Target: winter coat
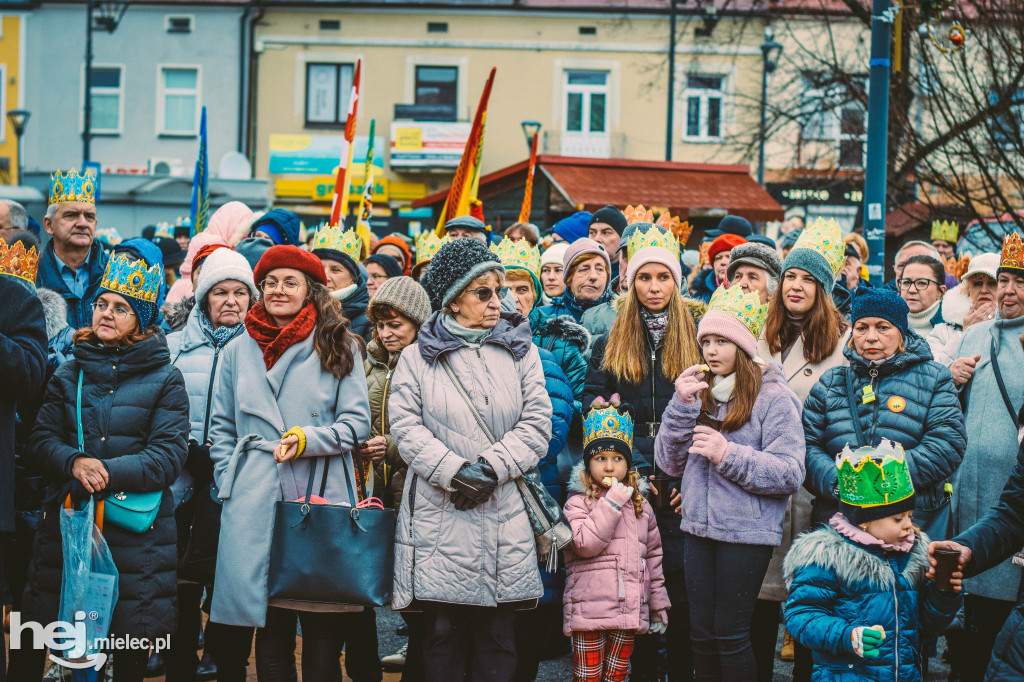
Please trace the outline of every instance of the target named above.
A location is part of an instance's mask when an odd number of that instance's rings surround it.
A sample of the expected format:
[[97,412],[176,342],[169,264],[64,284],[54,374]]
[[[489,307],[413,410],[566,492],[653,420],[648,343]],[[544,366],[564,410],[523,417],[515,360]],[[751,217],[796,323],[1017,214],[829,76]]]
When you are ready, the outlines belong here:
[[83,343],[75,346],[74,357],[59,368],[50,381],[31,436],[34,462],[49,481],[49,494],[42,522],[36,534],[22,610],[33,620],[45,623],[57,620],[63,561],[58,509],[71,487],[73,462],[78,456],[76,398],[79,374],[83,370],[81,412],[86,456],[103,460],[109,474],[108,493],[164,491],[154,526],[140,535],[107,523],[103,534],[119,573],[117,599],[110,632],[151,638],[173,632],[176,619],[176,592],[177,538],[170,487],[179,474],[187,455],[188,399],[182,374],[171,364],[164,337],[158,333],[128,347],[106,347]]
[[[402,609],[423,601],[489,606],[504,604],[531,606],[542,594],[533,535],[515,479],[536,465],[547,451],[551,433],[551,403],[545,390],[542,364],[526,318],[516,313],[504,313],[480,346],[469,346],[451,334],[442,323],[442,312],[436,312],[422,325],[416,345],[403,352],[393,375],[389,406],[392,434],[409,469],[396,532],[393,608]],[[497,474],[498,485],[487,502],[469,510],[457,511],[450,499],[453,477],[465,464],[485,460]],[[444,359],[466,390],[497,442],[492,445],[439,362]]]
[[188,322],[190,314],[195,307],[195,297],[190,295],[172,302],[165,302],[161,310],[166,325],[174,332],[180,331]]
[[[370,417],[365,375],[358,363],[341,382],[323,370],[313,346],[313,334],[288,348],[268,371],[258,344],[246,332],[227,344],[221,356],[218,382],[214,390],[210,435],[215,484],[223,502],[211,620],[230,625],[263,627],[268,603],[267,575],[275,505],[278,500],[295,500],[305,496],[311,468],[316,467],[314,491],[321,489],[325,457],[332,457],[323,498],[334,504],[353,503],[353,492],[347,484],[346,470],[352,475],[350,451],[369,437]],[[277,464],[271,454],[286,432],[297,425],[305,434],[305,450],[299,458]],[[300,610],[311,608],[304,603],[290,602],[281,605]],[[353,342],[352,351],[357,360],[360,356]],[[348,427],[354,428],[355,442]]]
[[[58,367],[71,357],[75,330],[68,322],[68,306],[63,296],[49,289],[36,287],[36,294],[42,305],[46,323],[46,331],[48,342],[47,355],[48,377]],[[43,396],[40,392],[40,401]]]
[[585,312],[580,320],[580,324],[589,332],[591,339],[596,339],[602,335],[609,333],[614,324],[621,306],[622,294],[618,294],[612,300],[590,309]]
[[370,437],[384,436],[387,443],[384,459],[374,464],[373,490],[375,495],[383,500],[396,510],[400,507],[408,465],[401,457],[390,430],[390,422],[388,404],[392,388],[391,379],[401,353],[391,354],[381,346],[377,339],[372,339],[367,347],[367,356],[364,362],[371,416]]
[[[954,531],[959,532],[968,529],[986,514],[1003,489],[1015,466],[1018,447],[1018,430],[1012,420],[1001,395],[992,362],[992,345],[994,341],[1004,384],[1013,407],[1018,410],[1024,400],[1024,351],[1019,340],[1024,328],[1024,316],[1010,320],[997,319],[972,325],[964,333],[957,357],[981,356],[971,380],[962,389],[962,401],[966,404],[965,415],[967,445],[962,464],[954,481],[953,508]],[[964,582],[967,594],[1006,601],[1016,601],[1022,569],[1008,561]]]
[[[812,678],[815,682],[838,681],[921,681],[922,647],[927,636],[940,633],[953,621],[963,598],[938,592],[926,578],[928,536],[919,536],[910,552],[885,551],[877,547],[864,547],[844,537],[832,527],[825,527],[797,537],[785,562],[785,578],[791,592],[784,609],[786,628],[799,643],[812,649],[814,665]],[[885,633],[878,658],[861,658],[853,652],[851,634],[854,627],[882,625]]]
[[587,363],[584,353],[588,350],[591,338],[586,329],[567,315],[552,317],[543,315],[539,308],[535,308],[528,317],[533,335],[533,342],[539,347],[552,353],[554,360],[562,370],[569,383],[573,397],[573,420],[579,420],[582,409],[581,400],[584,389],[587,371]]
[[352,333],[363,338],[368,343],[372,338],[373,327],[366,315],[369,299],[365,275],[360,274],[359,280],[351,291],[347,288],[332,293],[341,303],[344,316],[349,320],[349,328]]
[[570,426],[574,417],[578,416],[575,406],[578,402],[574,398],[573,392],[569,382],[552,353],[543,348],[539,348],[545,383],[545,388],[552,405],[552,435],[548,444],[546,456],[541,459],[537,466],[543,484],[548,488],[554,499],[562,499],[563,494],[557,459],[559,454],[566,445],[568,438]]
[[643,634],[647,631],[652,615],[670,609],[662,565],[662,544],[654,512],[650,504],[644,499],[641,518],[637,518],[632,501],[626,501],[618,510],[607,498],[607,489],[602,488],[594,499],[588,499],[579,476],[583,466],[581,461],[573,471],[570,497],[563,509],[572,529],[573,542],[565,548],[566,584],[563,600],[563,632],[567,635],[580,631],[622,630]]
[[[972,549],[972,558],[965,568],[965,575],[971,580],[977,580],[973,577],[999,568],[1024,546],[1024,448],[1019,448],[1015,467],[996,505],[980,520],[954,540]],[[985,682],[1015,682],[1024,678],[1024,592],[1017,596],[1017,603],[997,637],[985,678]]]
[[691,290],[693,298],[706,304],[709,302],[712,295],[719,285],[716,277],[713,268],[709,268],[705,274],[698,274],[691,283]]
[[[702,409],[700,400],[687,404],[674,395],[664,413],[662,427],[655,444],[656,459],[659,466],[670,475],[682,477],[680,492],[682,496],[681,530],[696,536],[729,543],[778,546],[782,539],[782,525],[789,496],[799,488],[804,476],[804,445],[800,425],[800,404],[776,366],[764,369],[761,389],[755,401],[749,421],[737,430],[723,434],[728,442],[728,453],[716,467],[706,457],[689,452],[697,417]],[[724,419],[730,406],[719,403],[716,419]]]
[[54,252],[52,239],[44,248],[39,261],[36,280],[37,287],[45,287],[58,293],[66,299],[68,306],[68,322],[75,330],[91,325],[92,317],[91,305],[97,296],[99,287],[109,256],[101,247],[98,241],[93,242],[88,259],[89,277],[84,297],[79,298],[69,290],[62,277]]
[[47,326],[42,304],[30,289],[9,276],[0,275],[0,346],[0,418],[0,533],[14,532],[15,418],[19,402],[37,404],[45,386],[47,350]]
[[959,287],[955,287],[944,294],[939,310],[942,322],[935,324],[927,339],[934,360],[948,367],[957,359],[955,355],[962,339],[964,330],[963,323],[965,315],[971,310],[971,301]]
[[[943,487],[960,465],[966,444],[963,416],[949,370],[933,361],[926,341],[911,330],[904,339],[906,349],[879,366],[871,367],[848,345],[843,350],[851,366],[831,368],[813,388],[804,405],[803,420],[807,450],[807,475],[804,485],[815,497],[812,508],[813,522],[825,522],[838,510],[834,491],[837,480],[836,457],[847,444],[853,449],[859,447],[847,390],[847,372],[852,372],[856,417],[859,421],[867,444],[876,445],[884,438],[900,443],[906,451],[910,473],[915,487],[915,510],[927,512],[939,509],[946,504]],[[871,383],[876,400],[863,403],[863,388]]]
[[570,315],[574,321],[578,323],[584,313],[606,302],[612,297],[610,291],[606,289],[599,299],[595,301],[581,301],[575,298],[567,287],[563,295],[552,299],[551,304],[538,309],[545,318]]
[[[812,364],[805,359],[802,337],[798,336],[784,363],[781,352],[772,354],[767,343],[763,338],[758,341],[757,352],[760,358],[779,364],[789,387],[795,394],[803,411],[803,404],[813,387],[825,372],[833,367],[848,365],[848,361],[843,353],[852,332],[849,328],[842,336],[832,354],[820,363]],[[807,490],[801,487],[790,497],[783,523],[782,542],[775,549],[759,594],[759,599],[780,602],[784,602],[788,594],[783,581],[782,568],[784,558],[794,538],[811,527],[811,503],[813,498]]]

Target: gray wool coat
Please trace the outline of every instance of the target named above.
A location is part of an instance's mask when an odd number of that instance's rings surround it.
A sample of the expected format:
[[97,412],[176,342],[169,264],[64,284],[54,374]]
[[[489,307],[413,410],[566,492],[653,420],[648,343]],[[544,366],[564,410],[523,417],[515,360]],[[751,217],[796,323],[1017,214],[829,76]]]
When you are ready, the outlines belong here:
[[[268,603],[267,575],[276,501],[295,500],[305,495],[311,466],[318,466],[313,491],[319,492],[324,458],[350,452],[357,443],[365,442],[370,432],[370,414],[366,383],[357,348],[353,345],[356,362],[351,372],[340,382],[322,369],[310,337],[288,348],[268,372],[258,345],[246,332],[228,344],[222,353],[219,379],[214,392],[210,434],[215,480],[223,506],[211,620],[224,624],[263,627]],[[329,470],[324,497],[332,504],[353,503],[354,493],[347,484],[345,469],[352,475],[352,461],[334,461]],[[273,460],[273,451],[285,432],[296,426],[302,427],[307,442],[300,458],[279,464]],[[287,603],[287,607],[304,610],[303,604]],[[345,423],[355,430],[355,444]]]
[[[530,469],[546,454],[551,434],[552,405],[546,392],[542,364],[526,318],[517,313],[505,313],[480,347],[470,347],[452,335],[441,323],[441,313],[435,313],[421,328],[417,344],[404,350],[393,375],[389,410],[392,436],[409,467],[396,532],[393,607],[400,610],[421,601],[488,606],[507,604],[530,606],[543,594],[533,535],[515,479]],[[451,480],[463,465],[482,459],[489,463],[498,476],[498,485],[488,502],[469,510],[458,511],[450,501]],[[444,355],[498,442],[492,445],[438,360]]]

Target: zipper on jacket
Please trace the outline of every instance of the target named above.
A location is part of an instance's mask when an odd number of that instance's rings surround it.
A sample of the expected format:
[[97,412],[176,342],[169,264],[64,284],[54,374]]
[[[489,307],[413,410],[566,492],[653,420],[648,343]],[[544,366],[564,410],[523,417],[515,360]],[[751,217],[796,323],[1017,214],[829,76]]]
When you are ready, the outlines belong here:
[[[877,397],[873,402],[871,422],[871,427],[869,435],[870,442],[874,442],[874,437],[877,425],[877,421],[879,412],[879,407],[881,402]],[[870,383],[873,393],[875,389],[875,380],[878,376],[878,369],[873,367],[869,371],[869,376],[872,378]]]
[[215,383],[216,370],[221,347],[215,347],[214,357],[211,368],[207,399],[206,411],[204,423],[203,442],[201,445],[206,445],[209,430],[212,408],[212,395]]
[[615,558],[618,586],[618,592],[617,596],[619,600],[624,600],[626,596],[625,583],[622,571],[619,557]]
[[410,539],[413,538],[413,529],[412,525],[415,508],[415,499],[417,482],[419,477],[414,473],[412,477],[412,481],[410,485],[409,500],[409,508],[410,512],[409,517],[409,535]]

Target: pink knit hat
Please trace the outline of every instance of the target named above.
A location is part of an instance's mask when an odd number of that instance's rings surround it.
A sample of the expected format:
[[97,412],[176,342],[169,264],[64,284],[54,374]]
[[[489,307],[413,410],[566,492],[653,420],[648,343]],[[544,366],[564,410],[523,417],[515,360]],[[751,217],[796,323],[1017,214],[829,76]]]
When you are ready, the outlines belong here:
[[682,273],[678,258],[673,255],[668,249],[657,246],[647,246],[639,250],[628,259],[627,270],[625,274],[627,288],[631,287],[635,276],[639,269],[650,263],[660,263],[669,269],[678,288],[682,288]]
[[[706,312],[698,325],[697,340],[699,345],[705,335],[716,335],[722,337],[734,343],[752,359],[756,358],[756,347],[757,341],[749,329],[738,319],[727,313],[715,311]],[[630,268],[632,265],[632,260],[630,260]]]
[[600,256],[604,261],[610,278],[611,268],[610,258],[604,246],[592,239],[584,237],[576,240],[569,246],[565,253],[563,261],[563,280],[568,284],[568,276],[573,262],[582,256],[592,254]]

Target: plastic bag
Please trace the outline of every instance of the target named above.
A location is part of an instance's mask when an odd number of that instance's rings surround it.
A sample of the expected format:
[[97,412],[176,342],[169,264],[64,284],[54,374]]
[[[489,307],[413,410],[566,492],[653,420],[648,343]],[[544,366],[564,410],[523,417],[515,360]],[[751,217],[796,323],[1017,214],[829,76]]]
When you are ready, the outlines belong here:
[[60,655],[66,659],[80,659],[99,653],[96,641],[107,637],[115,604],[118,596],[118,573],[110,551],[100,531],[94,523],[95,503],[91,497],[83,509],[61,508],[60,514],[63,554],[63,569],[58,619],[64,622],[75,624],[75,642],[65,641],[66,647]]

